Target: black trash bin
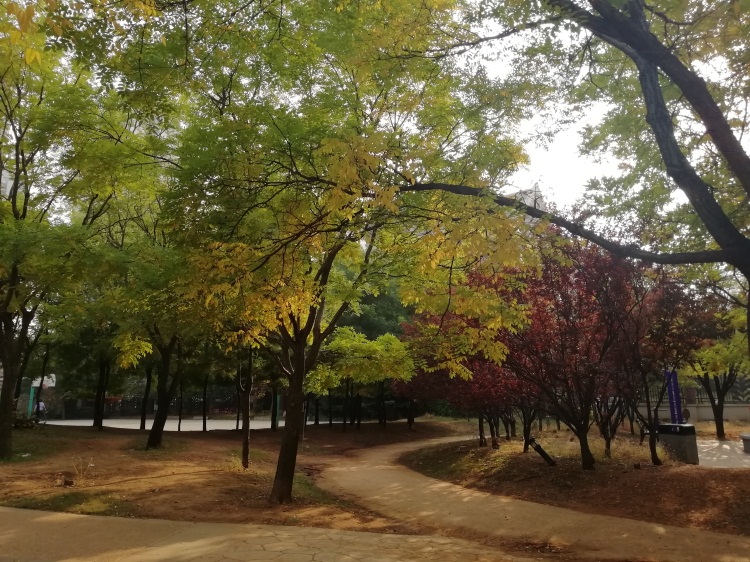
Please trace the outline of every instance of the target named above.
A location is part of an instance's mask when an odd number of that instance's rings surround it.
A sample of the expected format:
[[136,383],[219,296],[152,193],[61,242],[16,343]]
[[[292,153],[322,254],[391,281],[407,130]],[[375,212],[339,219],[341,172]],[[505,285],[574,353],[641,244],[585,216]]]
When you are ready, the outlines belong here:
[[694,426],[690,424],[659,424],[658,432],[660,442],[668,449],[675,459],[685,463],[698,465],[699,461],[696,432]]

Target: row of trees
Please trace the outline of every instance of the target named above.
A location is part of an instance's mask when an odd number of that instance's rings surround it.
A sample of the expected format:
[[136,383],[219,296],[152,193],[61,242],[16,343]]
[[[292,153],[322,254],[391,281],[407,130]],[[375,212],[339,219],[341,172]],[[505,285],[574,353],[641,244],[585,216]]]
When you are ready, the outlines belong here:
[[[204,370],[235,371],[245,394],[252,387],[255,351],[262,349],[287,387],[287,421],[272,498],[289,502],[306,390],[326,344],[346,312],[397,283],[398,298],[417,313],[439,318],[432,330],[442,336],[421,340],[436,368],[467,375],[467,357],[503,362],[511,344],[497,345],[505,332],[523,326],[530,310],[513,294],[549,253],[550,238],[542,224],[524,221],[509,206],[540,219],[547,213],[499,194],[525,159],[516,126],[526,117],[546,110],[568,118],[602,100],[611,109],[601,125],[588,131],[588,151],[610,147],[623,162],[623,174],[591,185],[596,206],[571,219],[550,215],[547,219],[618,254],[664,263],[720,264],[709,271],[695,269],[694,283],[709,282],[746,310],[749,245],[747,231],[749,159],[742,145],[747,15],[731,3],[618,1],[468,2],[445,0],[411,3],[392,0],[315,2],[282,0],[101,3],[31,0],[8,3],[0,25],[0,117],[3,131],[0,162],[0,358],[5,376],[0,394],[0,459],[11,456],[13,401],[34,350],[54,341],[62,345],[85,344],[88,360],[97,365],[100,399],[114,370],[152,364],[159,407],[147,445],[159,447],[169,405],[194,361],[205,356]],[[601,214],[618,214],[627,234],[607,238],[594,232]],[[481,58],[487,48],[517,52],[500,76]],[[712,62],[722,67],[703,81],[697,72]],[[472,319],[453,331],[449,317]],[[687,195],[687,203],[671,195],[677,187]],[[354,336],[348,344],[368,353]],[[467,283],[472,276],[493,283]]]
[[[723,401],[739,373],[746,373],[750,366],[746,353],[746,333],[735,323],[738,310],[711,294],[703,293],[668,269],[644,267],[632,261],[617,257],[597,247],[568,240],[557,248],[557,253],[542,258],[541,275],[529,277],[522,289],[510,289],[489,279],[474,279],[474,284],[492,284],[501,299],[516,299],[528,308],[528,326],[502,333],[496,343],[507,351],[502,366],[476,355],[464,363],[471,376],[470,380],[452,379],[447,372],[431,374],[436,367],[425,358],[423,374],[401,386],[401,392],[420,398],[446,397],[455,407],[489,421],[493,446],[498,446],[499,420],[509,427],[517,416],[522,420],[525,446],[528,450],[533,420],[543,412],[555,417],[572,431],[580,445],[583,469],[594,469],[595,460],[588,443],[589,430],[595,425],[605,442],[605,455],[610,456],[612,440],[626,416],[636,420],[648,433],[653,464],[661,464],[656,448],[659,421],[657,414],[666,390],[665,373],[677,369],[684,384],[699,384],[707,393],[714,409],[718,437],[723,439]],[[434,323],[449,321],[457,332],[473,324],[473,320],[456,316],[448,320],[425,317],[410,330],[414,339],[435,338]],[[655,404],[651,396],[655,389],[659,397]]]

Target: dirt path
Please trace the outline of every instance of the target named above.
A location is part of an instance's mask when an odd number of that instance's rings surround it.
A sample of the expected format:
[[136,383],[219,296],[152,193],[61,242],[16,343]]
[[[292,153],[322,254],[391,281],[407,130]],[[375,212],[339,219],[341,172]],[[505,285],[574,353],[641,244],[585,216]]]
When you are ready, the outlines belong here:
[[333,493],[354,499],[365,507],[412,524],[424,524],[446,530],[447,534],[479,538],[507,545],[532,544],[552,552],[559,552],[561,558],[605,560],[697,562],[750,562],[750,538],[584,513],[487,494],[429,478],[396,464],[396,459],[405,452],[456,439],[447,438],[376,447],[362,451],[352,458],[342,458],[324,468],[318,478],[318,485]]

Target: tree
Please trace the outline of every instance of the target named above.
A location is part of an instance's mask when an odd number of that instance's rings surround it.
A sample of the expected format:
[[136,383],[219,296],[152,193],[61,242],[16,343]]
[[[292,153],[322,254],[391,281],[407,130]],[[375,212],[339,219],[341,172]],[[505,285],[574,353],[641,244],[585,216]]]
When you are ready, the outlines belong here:
[[702,348],[696,350],[690,360],[690,378],[699,384],[708,397],[714,417],[717,439],[725,440],[724,421],[724,405],[726,397],[736,382],[739,375],[747,370],[749,365],[748,358],[745,352],[746,346],[747,332],[744,322],[744,315],[738,315],[737,309],[722,314],[723,318],[718,319],[719,324],[724,324],[728,329],[729,333],[717,334],[720,338],[704,340]]
[[579,440],[583,469],[594,469],[595,460],[588,445],[588,435],[592,422],[592,410],[607,389],[618,366],[614,360],[614,351],[623,327],[627,304],[627,263],[591,245],[585,246],[573,242],[560,248],[560,258],[546,257],[539,279],[530,279],[522,297],[529,310],[530,324],[525,330],[507,334],[504,340],[509,349],[507,366],[520,378],[538,388],[547,410],[557,415]]
[[[750,186],[750,157],[740,141],[748,122],[743,118],[747,77],[743,69],[750,20],[737,2],[665,2],[647,3],[642,0],[547,0],[539,3],[509,2],[492,9],[480,2],[477,20],[500,29],[493,37],[477,32],[456,42],[451,49],[413,50],[413,55],[442,57],[452,52],[492,45],[513,34],[522,36],[514,45],[520,56],[513,68],[520,79],[559,85],[549,102],[560,102],[565,115],[578,106],[584,108],[602,100],[611,108],[601,126],[588,128],[585,149],[593,153],[610,147],[628,173],[593,184],[591,215],[600,216],[602,208],[621,222],[632,221],[631,234],[620,242],[599,234],[583,220],[568,219],[493,193],[497,204],[518,208],[531,216],[546,219],[619,255],[662,264],[727,264],[747,279],[750,274],[750,240],[747,234]],[[401,191],[442,189],[467,195],[487,195],[483,186],[432,181],[402,184]],[[672,194],[677,187],[687,199],[687,205]],[[742,304],[750,311],[746,294]]]

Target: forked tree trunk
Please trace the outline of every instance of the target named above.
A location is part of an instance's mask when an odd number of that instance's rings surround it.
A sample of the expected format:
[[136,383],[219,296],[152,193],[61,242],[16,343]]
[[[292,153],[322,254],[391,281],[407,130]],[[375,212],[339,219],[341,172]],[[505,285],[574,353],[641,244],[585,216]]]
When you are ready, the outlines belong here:
[[[157,408],[147,442],[146,449],[161,448],[163,440],[163,432],[169,413],[169,409],[179,386],[181,375],[181,346],[174,335],[167,346],[157,346],[161,355],[161,362],[157,377]],[[170,383],[169,379],[172,351],[177,347],[177,367]]]
[[482,414],[479,414],[478,417],[479,447],[487,447],[487,442],[485,434],[484,423],[484,418]]
[[302,430],[305,397],[303,389],[305,364],[305,357],[304,350],[295,354],[295,361],[294,370],[290,375],[285,404],[286,408],[286,415],[284,431],[281,443],[274,482],[270,498],[273,502],[281,504],[292,502],[292,491],[298,448]]

